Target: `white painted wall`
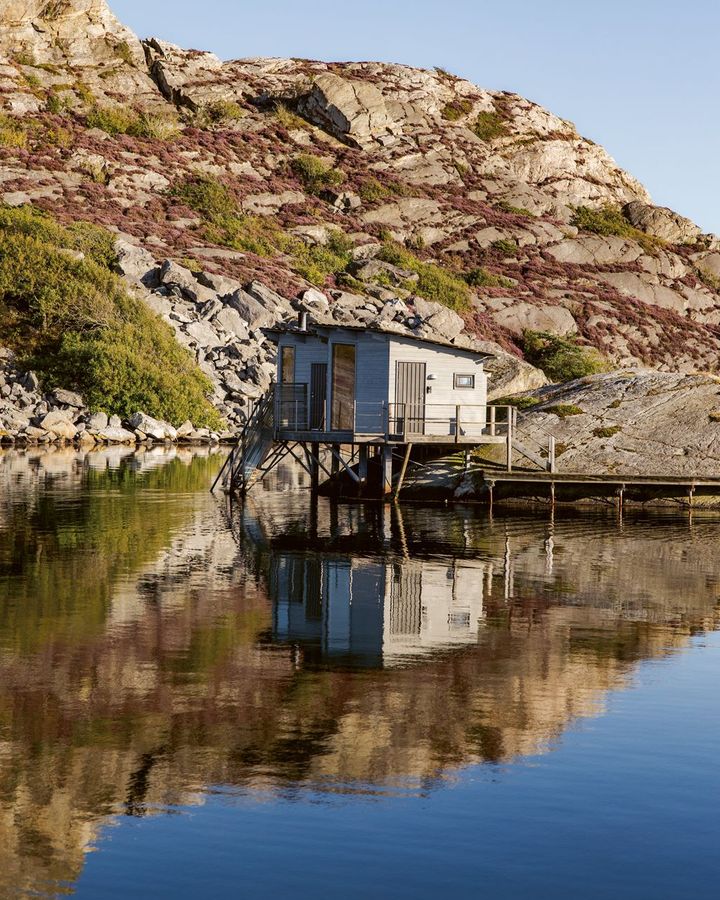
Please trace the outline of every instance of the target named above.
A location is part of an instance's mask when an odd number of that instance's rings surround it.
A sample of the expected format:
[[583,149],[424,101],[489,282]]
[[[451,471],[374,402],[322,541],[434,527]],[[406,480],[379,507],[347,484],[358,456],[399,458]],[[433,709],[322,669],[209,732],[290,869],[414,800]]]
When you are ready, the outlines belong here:
[[[389,390],[390,402],[395,403],[396,373],[397,362],[425,362],[427,376],[434,375],[426,384],[432,391],[426,394],[426,422],[425,433],[433,435],[453,435],[457,404],[461,406],[461,432],[471,435],[480,433],[486,421],[487,385],[487,376],[482,365],[473,354],[449,348],[434,347],[401,340],[393,340],[390,345]],[[475,389],[455,389],[454,384],[454,374],[475,375]]]

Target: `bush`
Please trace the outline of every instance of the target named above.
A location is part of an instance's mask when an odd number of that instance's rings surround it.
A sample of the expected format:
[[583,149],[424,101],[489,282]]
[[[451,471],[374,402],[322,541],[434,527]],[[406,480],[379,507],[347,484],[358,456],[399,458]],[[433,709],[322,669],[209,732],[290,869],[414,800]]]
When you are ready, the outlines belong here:
[[545,408],[544,412],[550,413],[555,415],[562,419],[573,416],[584,414],[584,410],[575,404],[557,404],[546,408]]
[[[136,298],[128,296],[121,281],[109,268],[113,261],[112,236],[96,226],[80,222],[68,228],[28,208],[12,209],[0,207],[0,333],[3,342],[15,350],[23,363],[39,372],[47,388],[62,386],[80,390],[91,408],[127,416],[139,409],[177,424],[189,418],[199,425],[220,426],[222,421],[207,399],[212,385],[198,368],[189,352],[176,342],[172,329]],[[84,259],[74,255],[73,251],[86,254]]]
[[307,130],[310,126],[308,122],[296,113],[284,103],[278,101],[274,107],[273,111],[276,119],[281,126],[288,130]]
[[583,206],[575,207],[571,224],[582,230],[604,236],[617,236],[639,242],[642,246],[648,249],[665,245],[666,241],[641,231],[630,224],[619,207],[608,204],[598,208]]
[[511,280],[502,276],[491,273],[480,266],[467,273],[464,277],[466,282],[472,287],[494,287],[511,288],[515,286]]
[[306,189],[312,194],[318,194],[325,190],[339,186],[345,179],[345,173],[329,164],[320,158],[311,154],[300,154],[291,160],[291,168],[303,183]]
[[442,118],[448,121],[456,121],[469,114],[472,109],[473,104],[468,98],[457,98],[445,105],[441,113]]
[[616,425],[614,426],[608,426],[596,428],[593,432],[593,436],[601,438],[609,438],[620,432],[622,430],[621,426]]
[[605,371],[607,367],[606,362],[594,348],[584,346],[579,344],[576,338],[528,330],[523,333],[522,348],[527,361],[544,371],[552,382],[564,382]]
[[513,257],[518,255],[519,249],[518,245],[515,240],[503,239],[492,242],[491,247],[504,255]]
[[104,107],[95,105],[87,114],[86,123],[88,128],[97,128],[111,135],[127,134],[137,120],[137,115],[132,111],[122,106]]
[[479,113],[472,127],[475,134],[482,140],[487,142],[506,135],[509,131],[507,122],[503,116],[496,111],[484,111]]
[[505,212],[515,215],[522,216],[528,218],[535,218],[535,215],[529,210],[527,208],[514,206],[506,201],[500,201],[497,205],[498,208]]
[[537,405],[541,401],[534,397],[523,396],[519,397],[513,396],[509,396],[493,400],[491,405],[498,406],[512,406],[520,410],[530,409]]
[[288,239],[285,248],[294,258],[294,270],[313,284],[320,286],[324,284],[328,276],[344,272],[352,260],[351,250],[352,242],[344,233],[338,230],[333,230],[328,237],[327,244],[307,245],[300,241],[293,239]]
[[415,292],[423,298],[440,303],[456,311],[461,311],[470,307],[470,294],[467,283],[453,273],[433,263],[429,263],[421,260],[411,252],[398,244],[387,242],[382,249],[378,258],[413,272],[419,276],[416,284],[407,284],[407,289]]
[[219,124],[227,122],[232,122],[240,120],[245,114],[241,106],[237,102],[230,100],[218,100],[205,105],[201,110],[199,117],[201,121],[210,124]]
[[25,147],[27,143],[27,135],[20,121],[6,115],[0,114],[0,147],[21,148]]
[[177,136],[180,130],[178,120],[171,116],[144,112],[139,113],[126,107],[118,106],[109,107],[96,105],[87,114],[86,123],[89,128],[98,128],[113,136],[128,134],[132,136],[161,140],[167,140]]

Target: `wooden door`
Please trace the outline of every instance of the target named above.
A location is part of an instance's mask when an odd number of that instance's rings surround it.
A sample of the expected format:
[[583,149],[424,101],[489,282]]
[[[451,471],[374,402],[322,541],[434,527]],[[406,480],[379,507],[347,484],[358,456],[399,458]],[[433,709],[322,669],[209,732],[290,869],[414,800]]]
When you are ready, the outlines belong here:
[[327,363],[312,363],[311,368],[310,416],[310,428],[313,430],[324,430],[325,426],[325,416],[327,385]]
[[354,344],[333,344],[332,357],[332,404],[331,431],[354,431],[354,416],[356,392],[356,349]]
[[404,427],[397,429],[404,434],[423,434],[425,430],[426,365],[418,362],[397,362],[396,375],[396,416],[399,423]]

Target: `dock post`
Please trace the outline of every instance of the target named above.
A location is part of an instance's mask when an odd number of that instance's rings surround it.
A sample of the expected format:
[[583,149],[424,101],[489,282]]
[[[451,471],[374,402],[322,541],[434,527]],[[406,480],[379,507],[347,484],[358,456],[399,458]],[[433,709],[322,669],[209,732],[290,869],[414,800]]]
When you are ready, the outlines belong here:
[[361,484],[365,484],[367,482],[368,474],[368,444],[359,444],[359,458],[358,473]]
[[556,496],[555,481],[553,480],[550,484],[550,494],[551,510],[554,511],[556,502]]
[[382,494],[388,496],[392,491],[392,447],[389,443],[382,446]]
[[512,457],[513,437],[514,415],[516,410],[512,407],[508,407],[507,424],[507,471],[512,472]]
[[[311,490],[313,495],[317,495],[319,491],[319,475],[320,469],[317,456],[316,456],[311,449],[308,453],[308,461],[310,469],[311,481]],[[319,444],[316,451],[319,455]]]
[[334,480],[339,473],[340,467],[340,462],[338,458],[341,453],[341,444],[332,444],[331,469],[331,476]]

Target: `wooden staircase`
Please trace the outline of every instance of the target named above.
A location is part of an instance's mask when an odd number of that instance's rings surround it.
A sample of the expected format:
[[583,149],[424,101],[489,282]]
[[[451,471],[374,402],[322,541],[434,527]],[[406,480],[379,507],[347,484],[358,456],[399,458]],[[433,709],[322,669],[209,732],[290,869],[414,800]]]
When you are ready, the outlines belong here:
[[213,492],[220,483],[226,493],[237,493],[244,494],[254,482],[277,464],[280,456],[284,456],[287,451],[283,446],[274,446],[274,393],[272,389],[256,401],[239,437],[238,442],[212,485]]

